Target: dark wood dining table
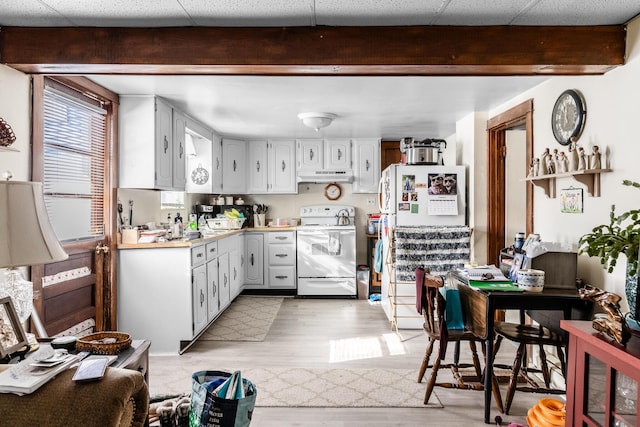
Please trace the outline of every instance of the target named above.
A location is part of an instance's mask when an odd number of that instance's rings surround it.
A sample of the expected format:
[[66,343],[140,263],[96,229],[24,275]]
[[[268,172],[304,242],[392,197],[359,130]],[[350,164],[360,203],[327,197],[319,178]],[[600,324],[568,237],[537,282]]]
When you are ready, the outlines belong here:
[[592,301],[581,299],[577,289],[557,289],[547,286],[539,293],[513,291],[500,291],[479,289],[469,286],[467,278],[457,271],[448,273],[448,279],[459,291],[462,309],[466,327],[485,342],[486,353],[484,383],[484,423],[491,423],[490,416],[492,389],[493,364],[489,362],[494,359],[494,350],[493,345],[495,337],[494,325],[497,313],[503,310],[519,310],[522,322],[525,312],[539,323],[556,331],[562,333],[559,323],[561,319],[572,319],[585,320],[591,318],[593,307]]

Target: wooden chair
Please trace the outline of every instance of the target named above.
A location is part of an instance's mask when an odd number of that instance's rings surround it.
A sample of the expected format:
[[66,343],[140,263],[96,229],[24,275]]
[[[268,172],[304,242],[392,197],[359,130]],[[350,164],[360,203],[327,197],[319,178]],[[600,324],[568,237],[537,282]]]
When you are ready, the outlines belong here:
[[[418,377],[418,382],[421,382],[428,367],[435,343],[439,341],[439,348],[434,361],[424,397],[424,404],[427,404],[435,386],[451,388],[474,390],[484,390],[483,381],[483,375],[478,356],[476,343],[480,343],[484,355],[483,339],[477,337],[466,329],[451,329],[447,328],[445,317],[446,309],[446,301],[440,291],[444,285],[442,277],[429,275],[429,270],[418,267],[416,271],[416,307],[424,316],[424,329],[428,337],[428,344]],[[459,348],[461,341],[468,341],[471,352],[472,363],[459,363]],[[450,369],[456,382],[436,382],[439,369]],[[498,383],[494,375],[493,382],[493,395],[499,410],[503,413],[503,406]],[[453,363],[443,364],[449,342],[453,342],[456,346]],[[471,376],[463,376],[459,369],[474,367],[475,375]]]
[[[544,346],[555,346],[561,365],[562,375],[566,377],[566,364],[563,349],[564,342],[561,335],[541,325],[530,325],[507,322],[495,322],[494,329],[497,335],[494,348],[494,356],[496,355],[504,338],[519,344],[513,364],[509,367],[511,371],[505,402],[504,413],[508,414],[516,390],[528,392],[536,392],[550,394],[565,394],[565,389],[551,388],[551,377]],[[540,362],[541,368],[537,369],[529,367],[526,349],[530,344],[539,347]],[[544,381],[544,388],[529,374],[535,372],[541,373]],[[526,386],[519,386],[518,383],[526,383]]]

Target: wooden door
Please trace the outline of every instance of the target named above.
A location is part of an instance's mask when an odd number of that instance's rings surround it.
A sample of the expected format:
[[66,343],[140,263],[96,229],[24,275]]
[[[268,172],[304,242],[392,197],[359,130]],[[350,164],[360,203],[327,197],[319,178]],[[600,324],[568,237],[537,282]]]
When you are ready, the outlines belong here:
[[[95,207],[103,214],[102,235],[75,242],[61,242],[69,257],[66,261],[31,267],[31,279],[34,284],[34,307],[48,335],[53,335],[80,324],[94,322],[96,330],[117,330],[116,304],[117,300],[116,261],[113,255],[116,248],[116,207],[117,163],[110,160],[117,159],[117,134],[118,96],[85,78],[65,77],[56,77],[47,79],[48,85],[55,84],[57,89],[70,93],[90,94],[107,110],[102,187],[102,204]],[[45,76],[33,76],[33,111],[32,180],[41,182],[44,178],[44,100]]]

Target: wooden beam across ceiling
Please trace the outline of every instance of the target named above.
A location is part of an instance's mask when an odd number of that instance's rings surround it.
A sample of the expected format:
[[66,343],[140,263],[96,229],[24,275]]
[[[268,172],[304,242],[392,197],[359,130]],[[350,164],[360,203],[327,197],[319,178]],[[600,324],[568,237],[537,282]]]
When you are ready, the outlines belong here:
[[565,26],[480,26],[332,27],[262,27],[258,28],[202,27],[158,28],[22,27],[4,27],[0,29],[0,59],[2,63],[27,73],[68,74],[221,74],[278,75],[565,75],[602,74],[624,63],[626,30],[624,25],[571,27]]

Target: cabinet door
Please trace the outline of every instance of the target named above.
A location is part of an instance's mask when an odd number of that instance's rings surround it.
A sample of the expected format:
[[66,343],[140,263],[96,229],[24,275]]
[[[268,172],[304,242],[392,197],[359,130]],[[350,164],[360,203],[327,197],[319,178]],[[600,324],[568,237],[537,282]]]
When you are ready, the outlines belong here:
[[313,171],[323,169],[323,140],[298,140],[297,145],[297,170],[302,171]]
[[247,193],[254,194],[266,193],[268,189],[267,170],[268,172],[268,157],[267,153],[268,147],[266,141],[251,141],[248,143],[247,166]]
[[351,139],[336,139],[334,140],[325,140],[324,147],[324,167],[328,170],[347,170],[352,168],[351,159]]
[[243,255],[240,250],[235,250],[229,253],[229,264],[230,286],[230,300],[232,300],[239,295],[242,289],[242,283],[244,274],[242,269],[241,262]]
[[229,253],[222,253],[218,258],[218,263],[219,297],[218,295],[220,309],[223,310],[229,305],[230,301],[230,286],[229,261]]
[[264,283],[263,239],[265,237],[260,233],[247,233],[245,236],[245,285],[250,285],[252,288],[257,287],[263,287]]
[[206,263],[207,273],[207,321],[209,322],[213,320],[220,311],[219,296],[219,278],[218,261],[217,258]]
[[[155,184],[156,188],[169,190],[173,189],[173,128],[173,121],[172,108],[169,104],[156,97],[155,126],[155,136],[156,140],[155,147]],[[143,159],[138,160],[143,162]]]
[[207,270],[206,265],[200,265],[192,270],[192,313],[193,333],[194,335],[200,332],[208,323],[207,312]]
[[223,175],[222,148],[222,140],[220,136],[213,134],[212,153],[212,193],[222,193]]
[[223,141],[223,182],[222,189],[225,194],[246,193],[246,141],[225,139]]
[[185,139],[186,135],[186,123],[187,119],[185,115],[174,109],[173,112],[173,148],[172,171],[172,186],[174,190],[184,191],[186,186],[186,143]]
[[274,140],[269,142],[268,146],[269,166],[268,172],[269,192],[274,193],[297,193],[297,187],[295,166],[295,141],[291,140]]
[[377,193],[380,176],[380,139],[363,139],[361,140],[354,140],[355,165],[354,170],[354,181],[352,189],[353,193]]

